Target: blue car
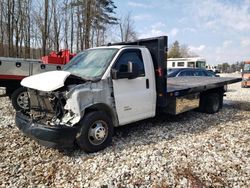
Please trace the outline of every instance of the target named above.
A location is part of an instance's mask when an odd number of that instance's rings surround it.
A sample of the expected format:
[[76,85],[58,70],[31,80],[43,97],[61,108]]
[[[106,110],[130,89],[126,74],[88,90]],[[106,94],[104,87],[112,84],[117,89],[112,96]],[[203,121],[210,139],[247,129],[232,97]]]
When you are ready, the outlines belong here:
[[196,68],[171,68],[169,69],[168,69],[167,73],[167,77],[172,77],[189,76],[202,76],[215,77],[219,77],[219,75],[216,75],[214,72],[205,70],[206,69]]

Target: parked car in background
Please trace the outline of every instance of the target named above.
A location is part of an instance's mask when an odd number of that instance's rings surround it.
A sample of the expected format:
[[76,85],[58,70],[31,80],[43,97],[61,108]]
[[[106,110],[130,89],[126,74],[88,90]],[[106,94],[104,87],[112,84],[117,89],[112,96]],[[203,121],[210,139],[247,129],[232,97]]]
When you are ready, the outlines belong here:
[[203,69],[195,68],[170,68],[169,70],[168,68],[167,75],[168,77],[172,77],[189,76],[202,76],[215,77],[219,77],[219,75],[216,75],[214,72]]

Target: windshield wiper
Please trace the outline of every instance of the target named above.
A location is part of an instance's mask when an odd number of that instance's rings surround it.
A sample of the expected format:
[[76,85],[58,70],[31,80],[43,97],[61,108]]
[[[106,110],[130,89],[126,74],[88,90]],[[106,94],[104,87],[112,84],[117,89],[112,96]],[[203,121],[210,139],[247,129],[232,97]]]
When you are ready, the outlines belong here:
[[87,81],[91,81],[91,79],[82,77],[74,74],[70,74],[72,75],[68,76],[74,79],[81,80],[86,82]]

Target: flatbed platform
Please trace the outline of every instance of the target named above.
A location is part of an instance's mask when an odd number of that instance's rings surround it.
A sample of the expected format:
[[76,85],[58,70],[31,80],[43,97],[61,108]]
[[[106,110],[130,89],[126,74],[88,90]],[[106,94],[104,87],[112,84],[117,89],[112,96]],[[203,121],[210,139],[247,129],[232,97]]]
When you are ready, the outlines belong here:
[[234,83],[239,82],[243,79],[239,78],[223,77],[196,77],[192,76],[188,77],[175,77],[167,78],[167,96],[182,96],[193,93],[206,91],[206,90],[224,86],[225,85]]

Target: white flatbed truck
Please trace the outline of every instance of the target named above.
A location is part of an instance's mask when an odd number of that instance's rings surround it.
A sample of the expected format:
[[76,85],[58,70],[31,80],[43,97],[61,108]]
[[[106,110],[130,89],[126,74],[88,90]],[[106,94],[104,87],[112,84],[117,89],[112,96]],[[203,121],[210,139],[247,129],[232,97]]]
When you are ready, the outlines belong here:
[[80,53],[67,64],[62,71],[55,71],[34,75],[23,79],[21,85],[28,89],[30,100],[30,109],[16,112],[16,125],[26,135],[36,140],[41,144],[51,147],[61,147],[68,148],[77,145],[86,152],[95,152],[103,149],[109,145],[112,140],[113,128],[156,116],[158,112],[164,112],[172,114],[177,114],[194,109],[207,113],[216,113],[222,108],[223,102],[223,98],[227,84],[229,84],[241,81],[241,79],[235,78],[205,77],[187,77],[167,78],[166,73],[166,68],[167,36],[155,37],[157,38],[142,39],[135,42],[112,44],[106,46],[89,49]]

